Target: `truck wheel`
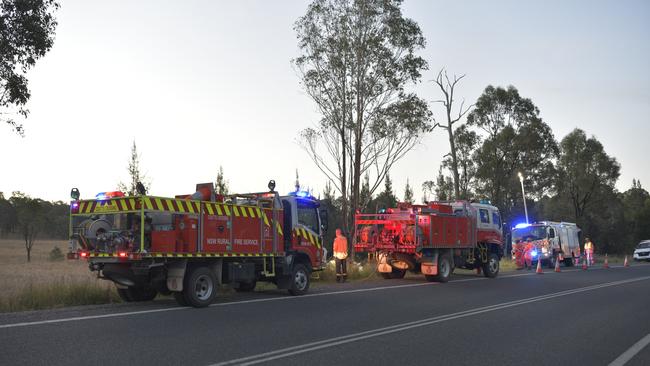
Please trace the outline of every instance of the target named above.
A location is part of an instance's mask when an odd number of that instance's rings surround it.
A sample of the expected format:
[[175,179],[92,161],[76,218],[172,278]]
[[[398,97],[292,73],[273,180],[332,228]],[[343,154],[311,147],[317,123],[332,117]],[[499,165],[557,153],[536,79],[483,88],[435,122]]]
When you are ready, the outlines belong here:
[[174,299],[175,299],[178,305],[183,306],[188,306],[188,304],[182,292],[173,292]]
[[288,290],[289,294],[296,296],[305,294],[308,291],[310,283],[310,273],[306,266],[300,263],[295,265],[291,275],[291,286]]
[[497,276],[499,272],[500,266],[499,257],[494,253],[489,253],[488,258],[488,262],[484,264],[483,265],[482,267],[484,276],[489,278],[493,278]]
[[439,255],[438,264],[438,274],[434,276],[436,281],[444,283],[449,281],[452,273],[452,265],[451,260],[447,254]]
[[254,290],[256,286],[256,282],[254,279],[253,281],[247,282],[241,282],[239,283],[239,287],[235,288],[235,291],[238,292],[249,292]]
[[214,273],[206,267],[197,267],[191,271],[188,277],[186,274],[183,292],[184,297],[188,305],[199,308],[202,307],[206,307],[211,304],[216,296],[217,290],[217,282]]

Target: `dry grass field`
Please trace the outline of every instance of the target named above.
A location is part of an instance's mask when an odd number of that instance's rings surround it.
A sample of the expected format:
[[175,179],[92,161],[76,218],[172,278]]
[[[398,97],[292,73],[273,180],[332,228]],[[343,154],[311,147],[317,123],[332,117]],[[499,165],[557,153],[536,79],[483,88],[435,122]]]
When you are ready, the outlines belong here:
[[[4,239],[0,241],[0,312],[9,312],[44,309],[79,305],[102,304],[121,301],[118,296],[112,283],[98,279],[89,271],[85,260],[67,260],[51,261],[49,257],[50,252],[56,245],[64,254],[67,250],[67,241],[41,240],[36,242],[32,251],[32,261],[28,264],[23,241]],[[349,280],[354,281],[376,280],[382,278],[376,273],[374,263],[351,263],[348,268]],[[315,274],[314,284],[333,282],[336,277],[333,262],[328,264],[326,270]],[[507,257],[501,261],[501,272],[513,271],[515,266]],[[610,263],[623,262],[618,258],[610,258]],[[459,273],[468,274],[472,271],[458,270]],[[268,287],[260,283],[258,290]],[[409,274],[408,276],[422,276]]]
[[99,280],[88,270],[86,261],[73,261],[67,260],[49,261],[49,252],[57,245],[63,253],[67,253],[67,241],[40,240],[35,242],[32,252],[31,262],[27,262],[26,253],[23,240],[0,240],[0,312],[5,312],[42,309],[76,305],[97,304],[120,301],[112,284],[106,281]]

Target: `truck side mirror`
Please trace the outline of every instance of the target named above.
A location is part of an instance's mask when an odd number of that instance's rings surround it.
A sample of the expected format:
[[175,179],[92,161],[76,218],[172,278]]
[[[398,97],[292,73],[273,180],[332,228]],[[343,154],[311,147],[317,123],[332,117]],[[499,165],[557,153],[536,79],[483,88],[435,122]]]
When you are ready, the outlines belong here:
[[319,210],[319,214],[321,223],[321,228],[322,232],[326,232],[328,229],[328,211],[326,210]]

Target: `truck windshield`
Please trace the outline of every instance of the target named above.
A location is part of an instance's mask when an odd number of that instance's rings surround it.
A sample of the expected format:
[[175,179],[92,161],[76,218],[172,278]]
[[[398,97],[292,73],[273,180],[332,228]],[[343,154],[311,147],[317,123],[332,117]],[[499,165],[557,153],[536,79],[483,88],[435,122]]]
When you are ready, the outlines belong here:
[[299,199],[297,203],[298,219],[298,223],[299,223],[310,229],[315,233],[319,234],[319,222],[318,213],[316,208],[313,204],[307,203],[303,203]]
[[546,226],[530,226],[528,227],[515,229],[512,233],[512,243],[515,244],[522,241],[533,240],[538,240],[546,238]]

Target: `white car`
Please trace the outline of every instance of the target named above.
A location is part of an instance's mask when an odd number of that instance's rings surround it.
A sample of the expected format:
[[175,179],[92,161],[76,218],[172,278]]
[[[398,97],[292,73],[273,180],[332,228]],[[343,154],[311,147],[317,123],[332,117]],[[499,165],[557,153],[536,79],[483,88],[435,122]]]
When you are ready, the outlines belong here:
[[650,240],[644,240],[638,244],[634,252],[633,258],[638,261],[639,260],[643,260],[650,261]]

